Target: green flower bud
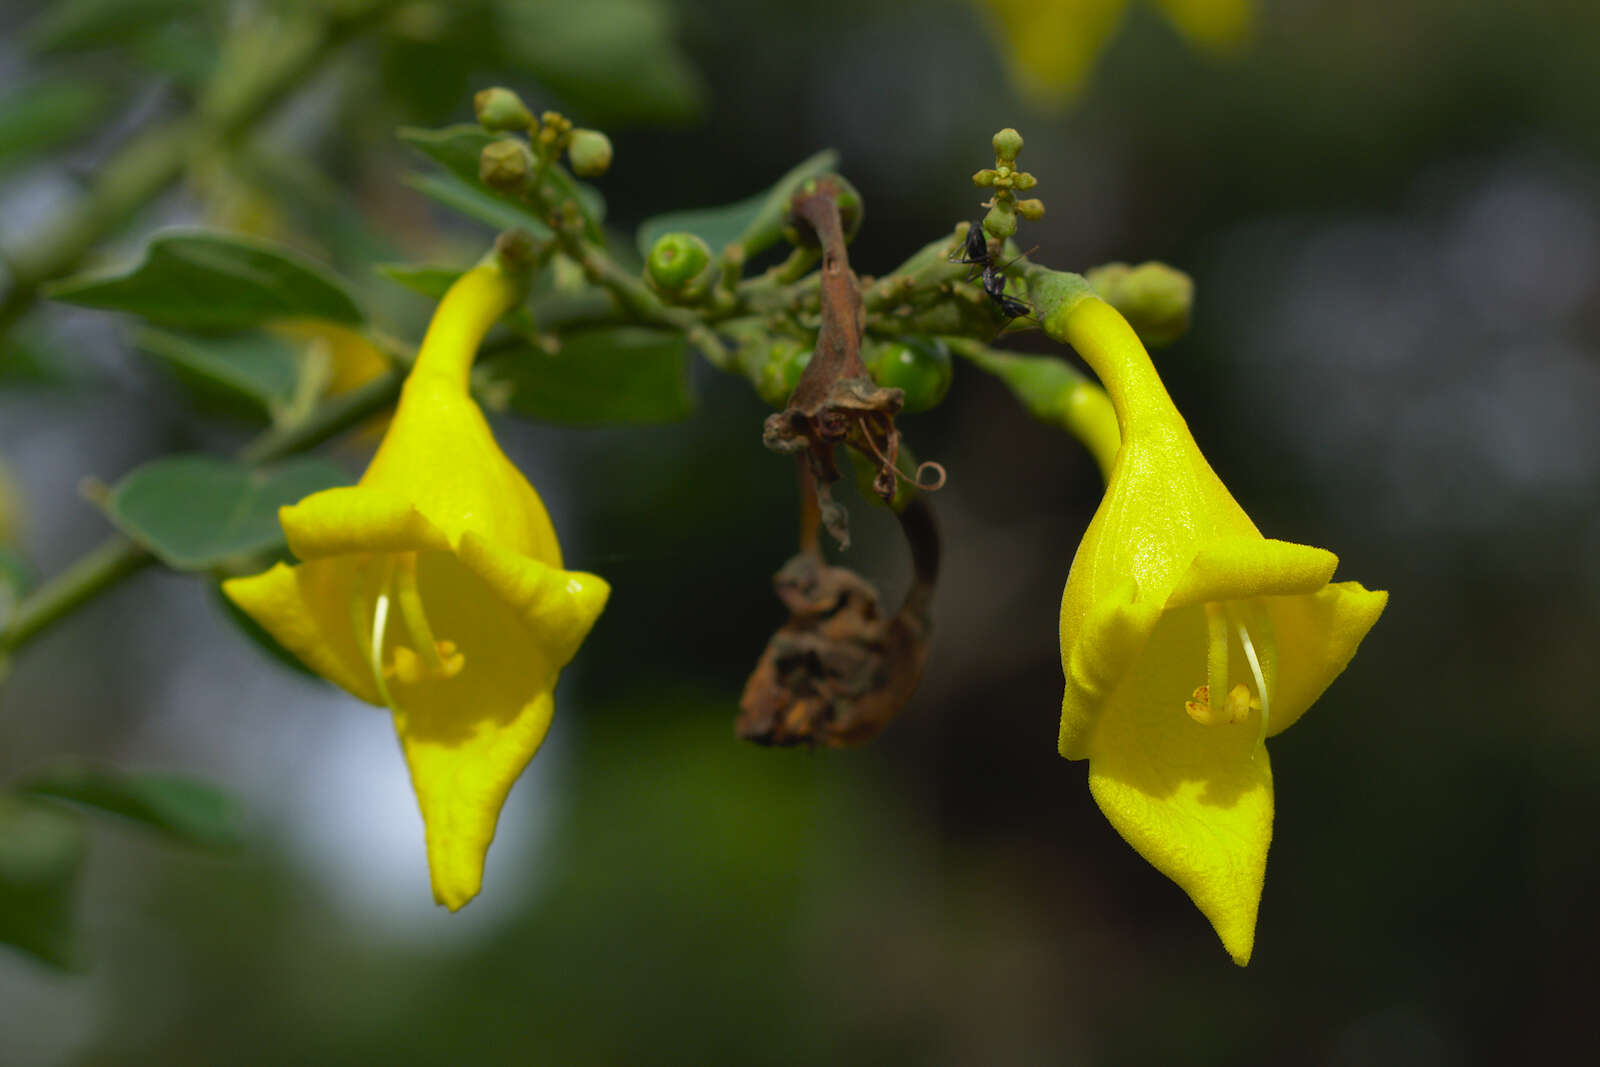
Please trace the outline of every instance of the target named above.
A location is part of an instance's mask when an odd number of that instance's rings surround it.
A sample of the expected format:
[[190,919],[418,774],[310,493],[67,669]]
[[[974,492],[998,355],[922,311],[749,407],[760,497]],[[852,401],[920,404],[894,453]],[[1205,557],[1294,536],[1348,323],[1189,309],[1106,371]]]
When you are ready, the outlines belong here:
[[1008,127],[1001,130],[995,134],[992,141],[993,147],[997,160],[1013,164],[1023,145],[1023,140],[1020,134],[1013,128]]
[[997,202],[983,219],[983,229],[992,237],[1003,240],[1014,236],[1018,226],[1015,212],[1006,205]]
[[905,393],[903,412],[914,413],[928,410],[938,405],[947,393],[953,378],[952,358],[949,348],[937,339],[919,336],[898,338],[889,342],[870,343],[863,354],[869,371],[877,384],[886,388],[899,388]]
[[1037,221],[1044,216],[1045,210],[1042,201],[1038,199],[1028,199],[1015,202],[1015,210],[1024,218],[1030,221]]
[[506,138],[486,145],[481,152],[479,173],[480,179],[486,186],[497,191],[513,193],[521,191],[525,186],[533,167],[532,155],[525,143],[518,138]]
[[534,117],[517,94],[510,89],[499,87],[495,87],[479,91],[474,98],[475,112],[479,123],[484,129],[493,132],[526,131],[534,124]]
[[1014,173],[1011,184],[1014,189],[1027,191],[1037,185],[1037,180],[1035,176],[1028,172],[1019,171]]
[[612,144],[607,136],[599,131],[579,128],[572,131],[568,151],[568,158],[574,173],[582,177],[594,177],[605,173],[609,168],[613,155]]
[[1152,261],[1132,267],[1124,263],[1112,263],[1091,269],[1085,276],[1101,297],[1120,311],[1147,346],[1158,347],[1173,342],[1187,332],[1193,299],[1193,283],[1187,274],[1165,264]]
[[647,256],[646,277],[652,287],[668,298],[690,298],[703,291],[709,279],[711,264],[711,251],[706,242],[691,232],[671,232],[663,235],[656,240]]
[[999,177],[999,173],[994,169],[985,168],[975,173],[972,178],[973,183],[979,187],[985,188],[992,187]]
[[773,341],[767,351],[765,363],[758,372],[754,383],[758,393],[764,401],[775,408],[781,409],[786,406],[802,374],[812,358],[813,350],[796,339],[782,338]]
[[[838,188],[837,203],[839,208],[844,239],[848,244],[860,229],[864,214],[864,202],[856,188],[840,175],[828,175]],[[817,248],[820,244],[810,226],[798,220],[793,214],[792,205],[793,198],[814,193],[818,187],[819,179],[809,179],[800,186],[792,196],[790,209],[787,213],[783,232],[787,240],[798,247]]]

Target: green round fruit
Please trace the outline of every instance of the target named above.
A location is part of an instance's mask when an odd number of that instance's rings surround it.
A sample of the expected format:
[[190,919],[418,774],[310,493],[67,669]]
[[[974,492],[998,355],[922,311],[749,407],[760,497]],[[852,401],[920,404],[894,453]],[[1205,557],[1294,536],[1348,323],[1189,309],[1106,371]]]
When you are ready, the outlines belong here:
[[799,341],[790,339],[782,339],[772,342],[756,384],[757,390],[762,399],[776,408],[783,408],[787,403],[805,369],[811,360],[814,351]]
[[647,259],[646,272],[648,280],[662,294],[679,294],[690,290],[707,272],[711,263],[711,250],[704,240],[694,234],[686,232],[673,232],[662,235],[652,246]]
[[903,411],[910,413],[926,411],[938,405],[947,393],[953,377],[952,355],[944,343],[932,338],[917,336],[899,338],[871,346],[866,354],[868,368],[876,382],[883,387],[901,389],[905,395]]

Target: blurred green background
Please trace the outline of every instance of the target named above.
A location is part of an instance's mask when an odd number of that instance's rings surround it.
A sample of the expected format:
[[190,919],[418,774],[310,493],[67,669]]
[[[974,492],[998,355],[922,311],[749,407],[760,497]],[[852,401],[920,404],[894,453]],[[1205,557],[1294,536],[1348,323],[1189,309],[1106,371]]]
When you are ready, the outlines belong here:
[[[1076,442],[1026,419],[1001,387],[964,365],[944,407],[904,422],[910,445],[951,474],[936,502],[948,545],[933,656],[917,698],[884,737],[860,752],[765,751],[736,743],[730,727],[743,679],[781,618],[768,578],[793,549],[792,467],[760,447],[761,404],[744,384],[697,367],[700,414],[682,425],[579,431],[507,421],[496,432],[550,504],[571,565],[607,575],[615,598],[562,685],[552,738],[511,796],[479,900],[455,917],[430,905],[419,820],[386,717],[270,662],[232,632],[201,582],[142,574],[19,656],[0,696],[0,782],[65,753],[210,777],[237,793],[247,813],[247,845],[217,856],[97,823],[77,906],[87,962],[73,975],[0,950],[0,1064],[418,1063],[1443,1064],[1526,1061],[1591,1044],[1600,897],[1600,7],[1582,0],[1355,0],[1261,4],[1251,43],[1227,58],[1192,48],[1153,5],[1134,3],[1073,101],[1019,95],[986,8],[971,3],[592,0],[579,4],[407,3],[359,30],[251,134],[203,154],[89,261],[126,262],[160,224],[201,223],[275,236],[359,279],[396,333],[413,337],[428,304],[370,273],[375,260],[465,261],[489,235],[410,191],[395,126],[470,120],[470,92],[496,82],[611,133],[617,161],[600,184],[621,233],[654,213],[748,196],[819,147],[836,147],[867,205],[852,264],[876,274],[979,210],[970,179],[998,126],[1018,126],[1049,215],[1023,233],[1039,261],[1063,269],[1159,257],[1195,276],[1195,329],[1156,360],[1207,456],[1265,533],[1338,551],[1341,576],[1391,591],[1390,606],[1344,678],[1274,747],[1279,813],[1253,963],[1237,970],[1186,898],[1116,837],[1054,745],[1061,684],[1056,630],[1060,588],[1101,484]],[[138,131],[195,107],[219,64],[247,62],[273,38],[236,32],[272,4],[7,1],[0,9],[0,94],[55,93],[44,130],[0,122],[0,249],[24,242]],[[104,523],[74,488],[170,450],[228,446],[240,428],[194,417],[174,383],[132,352],[116,316],[47,306],[16,325],[0,378],[0,447],[24,503],[23,550],[48,575],[104,536]],[[851,564],[898,590],[908,574],[891,525],[859,503]]]

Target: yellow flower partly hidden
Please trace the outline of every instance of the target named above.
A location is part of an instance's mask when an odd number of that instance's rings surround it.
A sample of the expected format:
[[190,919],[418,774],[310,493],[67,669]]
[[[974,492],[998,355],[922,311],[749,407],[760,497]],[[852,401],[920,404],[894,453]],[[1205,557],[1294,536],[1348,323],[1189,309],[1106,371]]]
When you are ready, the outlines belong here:
[[1060,636],[1066,682],[1059,741],[1063,757],[1089,760],[1091,794],[1114,826],[1145,858],[1189,893],[1240,966],[1250,958],[1273,818],[1273,782],[1264,740],[1292,726],[1344,668],[1386,604],[1387,595],[1348,581],[1330,584],[1337,558],[1326,550],[1264,538],[1204,459],[1137,337],[1120,314],[1086,288],[1054,306],[1044,319],[1046,332],[1072,345],[1101,377],[1115,410],[1122,436],[1105,495],[1076,554],[1063,595]]
[[[981,0],[990,11],[1005,48],[1014,81],[1041,106],[1058,105],[1080,90],[1093,66],[1122,21],[1128,0]],[[1252,0],[1156,0],[1157,5],[1190,43],[1213,52],[1227,52],[1247,41],[1253,27],[1254,6]]]
[[491,259],[460,277],[438,307],[387,433],[358,486],[320,492],[279,512],[289,546],[301,563],[226,582],[225,593],[314,670],[364,701],[391,709],[423,816],[434,897],[454,911],[480,890],[484,862],[507,791],[539,747],[551,722],[554,684],[606,603],[610,587],[596,575],[564,571],[555,532],[537,494],[499,448],[468,389],[471,364],[483,335],[520,297],[520,286]]

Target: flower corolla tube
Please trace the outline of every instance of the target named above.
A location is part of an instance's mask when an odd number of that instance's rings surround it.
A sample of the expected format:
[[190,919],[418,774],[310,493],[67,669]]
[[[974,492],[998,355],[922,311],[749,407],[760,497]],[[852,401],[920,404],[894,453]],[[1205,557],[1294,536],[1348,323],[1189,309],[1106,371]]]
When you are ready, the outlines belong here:
[[596,575],[565,570],[554,530],[539,496],[498,446],[468,388],[471,364],[484,333],[520,299],[521,286],[492,259],[463,274],[439,304],[387,432],[358,485],[319,492],[279,512],[289,547],[299,561],[223,584],[227,595],[313,670],[362,700],[390,709],[423,817],[432,887],[436,901],[455,911],[481,889],[484,859],[509,788],[541,745],[550,724],[557,673],[571,660],[606,602],[610,587]]
[[1331,551],[1264,538],[1206,462],[1138,338],[1117,310],[1085,291],[1055,303],[1043,322],[1047,333],[1072,345],[1099,375],[1114,406],[1121,436],[1105,494],[1073,559],[1061,606],[1060,639],[1065,683],[1058,749],[1067,759],[1088,759],[1091,794],[1114,827],[1140,854],[1179,885],[1209,919],[1233,960],[1243,966],[1251,955],[1273,819],[1273,781],[1265,741],[1293,725],[1345,667],[1386,604],[1387,594],[1350,582],[1331,582],[1337,561]]

